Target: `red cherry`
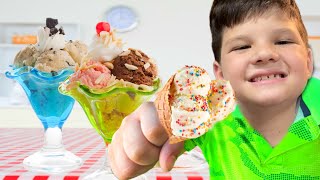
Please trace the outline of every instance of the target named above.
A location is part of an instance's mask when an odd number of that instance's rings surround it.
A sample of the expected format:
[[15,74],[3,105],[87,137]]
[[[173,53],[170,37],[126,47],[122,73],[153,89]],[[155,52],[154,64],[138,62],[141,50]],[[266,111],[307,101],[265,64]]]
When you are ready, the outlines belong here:
[[101,31],[105,31],[110,32],[110,24],[106,22],[101,22],[97,23],[96,27],[96,31],[99,36]]

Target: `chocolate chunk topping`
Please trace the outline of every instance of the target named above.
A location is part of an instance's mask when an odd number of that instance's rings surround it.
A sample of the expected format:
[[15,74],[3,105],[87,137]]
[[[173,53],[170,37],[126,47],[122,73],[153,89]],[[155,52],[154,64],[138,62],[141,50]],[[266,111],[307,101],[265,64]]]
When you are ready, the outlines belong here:
[[58,23],[58,19],[48,18],[46,18],[46,26],[51,29],[52,28],[54,28]]
[[69,61],[64,61],[70,66],[71,66],[73,65],[68,62]]
[[58,31],[58,29],[56,28],[52,28],[51,27],[49,36],[51,36],[57,33]]
[[58,28],[60,29],[56,28],[56,25],[58,25],[58,20],[56,19],[51,18],[47,18],[46,21],[46,27],[50,29],[50,33],[49,36],[50,36],[54,35],[58,33],[64,35],[65,35],[65,33],[62,27]]
[[60,27],[59,30],[59,34],[65,35],[64,31],[62,27]]
[[55,71],[51,71],[52,76],[56,76],[58,73]]

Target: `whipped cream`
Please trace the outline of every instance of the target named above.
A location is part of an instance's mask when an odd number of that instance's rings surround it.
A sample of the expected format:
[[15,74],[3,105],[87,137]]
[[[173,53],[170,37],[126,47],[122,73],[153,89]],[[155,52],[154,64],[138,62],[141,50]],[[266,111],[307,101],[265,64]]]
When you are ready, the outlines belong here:
[[63,34],[57,33],[50,36],[50,29],[47,27],[40,27],[38,31],[37,41],[36,48],[39,52],[43,52],[49,50],[57,50],[62,49],[64,48],[66,43]]
[[96,35],[95,35],[91,44],[89,48],[89,52],[86,59],[104,61],[110,61],[116,57],[123,52],[123,44],[121,39],[116,39],[115,34],[114,30],[113,30],[109,32],[105,31],[100,31],[100,36]]

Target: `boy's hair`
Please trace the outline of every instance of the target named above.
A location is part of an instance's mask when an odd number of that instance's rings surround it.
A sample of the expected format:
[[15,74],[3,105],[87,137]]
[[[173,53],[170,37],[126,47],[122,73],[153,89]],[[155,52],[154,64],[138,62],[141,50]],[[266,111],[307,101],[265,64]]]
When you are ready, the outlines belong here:
[[291,19],[296,22],[297,28],[304,43],[308,48],[308,36],[300,14],[300,12],[295,1],[296,0],[214,0],[211,8],[210,17],[210,26],[212,38],[212,48],[216,61],[220,64],[221,56],[221,49],[222,45],[223,31],[226,27],[231,28],[239,24],[244,22],[245,20],[263,15],[266,12],[274,8],[277,8],[283,12]]

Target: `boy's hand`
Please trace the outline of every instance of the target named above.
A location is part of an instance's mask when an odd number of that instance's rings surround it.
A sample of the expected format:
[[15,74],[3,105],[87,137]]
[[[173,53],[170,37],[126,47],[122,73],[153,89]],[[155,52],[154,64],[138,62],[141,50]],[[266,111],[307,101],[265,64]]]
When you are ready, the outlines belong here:
[[169,144],[167,133],[160,123],[158,116],[157,110],[152,102],[148,102],[143,104],[134,112],[125,118],[117,132],[114,135],[111,143],[108,148],[108,156],[113,173],[120,179],[128,179],[144,173],[153,167],[159,161],[161,168],[165,171],[171,170],[177,157],[183,152],[183,142],[175,144]]

